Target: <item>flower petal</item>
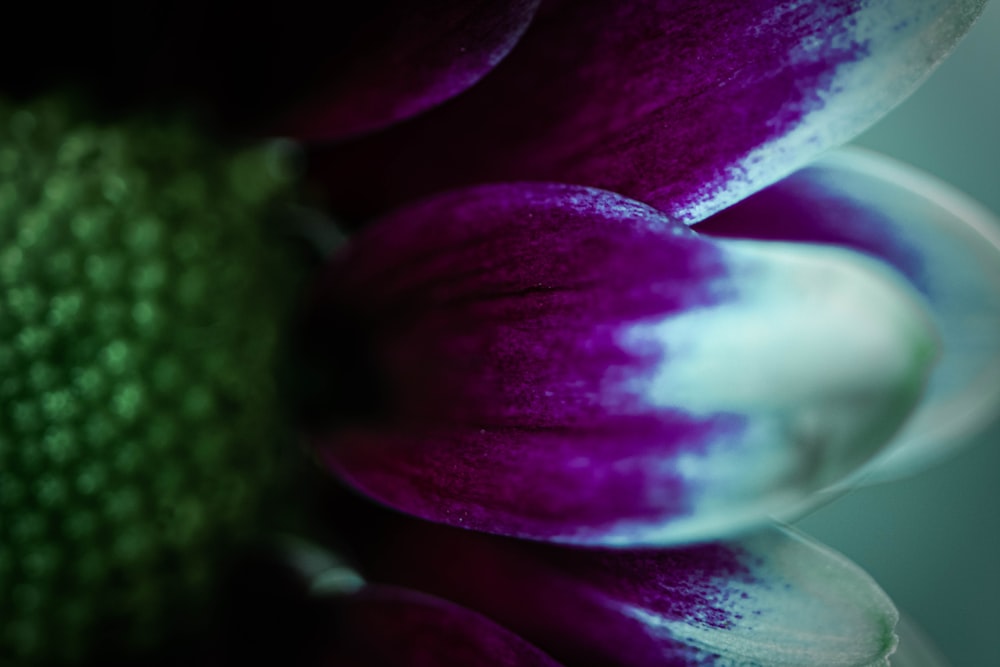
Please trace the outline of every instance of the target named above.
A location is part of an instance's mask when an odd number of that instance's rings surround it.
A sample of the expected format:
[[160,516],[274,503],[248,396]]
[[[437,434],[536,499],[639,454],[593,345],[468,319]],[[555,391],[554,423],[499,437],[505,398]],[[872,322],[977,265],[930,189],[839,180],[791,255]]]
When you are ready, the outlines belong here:
[[889,272],[855,253],[825,247],[708,240],[646,206],[607,192],[572,186],[521,183],[454,192],[402,210],[359,236],[327,270],[318,288],[304,354],[327,380],[319,412],[328,422],[313,429],[322,457],[350,483],[382,502],[424,518],[491,532],[566,542],[597,544],[667,543],[709,538],[733,531],[789,507],[855,469],[887,441],[917,400],[936,347],[921,309]]
[[339,613],[327,646],[322,654],[325,664],[347,667],[395,667],[401,665],[419,667],[559,667],[556,662],[517,636],[477,613],[435,597],[409,590],[387,586],[370,586],[357,593],[338,601]]
[[241,6],[237,13],[230,4],[182,0],[136,4],[119,0],[111,0],[106,11],[96,15],[91,9],[68,7],[56,26],[45,7],[11,6],[7,22],[25,27],[34,41],[60,45],[59,49],[37,49],[31,58],[22,58],[20,45],[0,43],[1,60],[20,64],[0,72],[0,85],[4,92],[32,96],[60,87],[79,89],[114,107],[142,105],[194,107],[227,133],[282,133],[278,122],[295,110],[300,133],[339,138],[379,128],[428,109],[473,85],[510,51],[530,22],[540,0],[440,0],[418,3],[396,0],[318,3],[304,0]]
[[905,276],[925,298],[942,340],[943,356],[932,374],[923,401],[889,448],[865,472],[866,479],[884,479],[906,474],[944,457],[997,417],[1000,410],[1000,220],[966,196],[926,174],[882,156],[858,150],[846,150],[827,157],[742,202],[697,225],[697,231],[718,236],[836,244],[884,260]]
[[479,86],[427,115],[367,141],[316,148],[310,163],[342,215],[362,217],[423,194],[458,185],[511,180],[545,180],[577,183],[612,190],[653,205],[679,220],[695,222],[796,170],[825,149],[849,140],[906,97],[969,28],[985,0],[835,0],[816,2],[766,0],[713,2],[644,0],[626,3],[605,0],[585,3],[556,2],[544,7],[513,53]]
[[323,84],[319,96],[303,105],[287,122],[293,133],[306,139],[339,139],[378,129],[426,110],[465,90],[477,82],[508,54],[528,26],[540,0],[447,0],[429,5],[397,2],[373,26],[355,36],[345,65]]
[[439,594],[494,618],[566,664],[635,667],[668,665],[849,666],[887,665],[886,657],[897,644],[893,629],[899,616],[888,597],[867,574],[838,554],[790,529],[770,527],[744,540],[665,550],[591,550],[525,542],[411,522],[400,527],[371,566],[371,577]]

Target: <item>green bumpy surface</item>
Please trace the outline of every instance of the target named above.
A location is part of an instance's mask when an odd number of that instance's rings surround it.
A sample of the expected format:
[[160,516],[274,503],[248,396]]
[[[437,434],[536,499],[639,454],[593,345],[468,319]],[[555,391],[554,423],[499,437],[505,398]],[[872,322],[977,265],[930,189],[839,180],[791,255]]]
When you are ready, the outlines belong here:
[[234,547],[261,530],[261,516],[281,475],[274,363],[293,280],[277,244],[263,233],[262,219],[290,190],[289,171],[273,148],[238,152],[216,148],[181,121],[101,124],[77,120],[67,101],[49,100],[18,108],[0,101],[0,665],[73,662],[95,655],[151,648],[175,631],[178,619],[193,622],[212,585],[213,570]]

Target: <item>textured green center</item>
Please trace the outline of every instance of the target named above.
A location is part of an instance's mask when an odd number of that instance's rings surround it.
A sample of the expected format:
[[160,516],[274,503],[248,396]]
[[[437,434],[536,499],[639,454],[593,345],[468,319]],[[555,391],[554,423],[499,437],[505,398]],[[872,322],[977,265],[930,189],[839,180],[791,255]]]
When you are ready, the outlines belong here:
[[24,109],[0,102],[0,664],[79,660],[89,655],[150,647],[173,630],[176,618],[190,618],[210,586],[212,571],[232,547],[261,529],[262,511],[280,476],[274,358],[293,283],[290,268],[260,224],[268,211],[290,189],[287,173],[273,148],[235,153],[214,148],[187,124],[177,121],[101,125],[77,120],[65,102],[47,100]]

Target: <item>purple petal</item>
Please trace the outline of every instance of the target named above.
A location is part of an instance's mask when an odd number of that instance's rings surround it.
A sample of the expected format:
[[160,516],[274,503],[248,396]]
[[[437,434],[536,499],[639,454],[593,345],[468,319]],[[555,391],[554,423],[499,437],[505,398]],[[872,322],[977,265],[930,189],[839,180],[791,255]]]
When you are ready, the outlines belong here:
[[306,139],[339,139],[381,128],[424,111],[469,88],[491,70],[510,52],[534,16],[539,0],[478,0],[447,0],[430,4],[394,3],[366,30],[355,36],[348,50],[350,56],[343,67],[322,84],[319,95],[302,106],[287,122],[292,134]]
[[556,662],[514,634],[477,613],[441,599],[414,591],[386,586],[372,586],[339,601],[340,612],[327,648],[323,653],[323,664],[347,667],[559,667]]
[[829,147],[849,140],[908,95],[965,32],[985,0],[837,0],[791,3],[768,0],[602,2],[554,2],[544,7],[513,53],[480,85],[422,118],[365,141],[316,149],[311,165],[343,215],[364,216],[420,195],[458,185],[510,180],[552,180],[605,188],[651,204],[679,220],[695,222],[792,172]]
[[855,253],[818,246],[712,241],[650,208],[611,193],[573,186],[525,183],[453,192],[400,211],[361,234],[324,273],[313,307],[311,360],[329,383],[321,399],[325,428],[315,428],[314,439],[328,465],[368,496],[420,517],[489,532],[574,543],[607,544],[667,543],[716,537],[789,508],[858,467],[887,441],[918,398],[936,347],[923,313],[890,273]]
[[507,55],[531,21],[539,0],[469,0],[330,2],[287,0],[277,3],[209,3],[198,0],[175,0],[138,3],[112,0],[100,14],[88,6],[62,8],[56,25],[48,7],[21,3],[4,14],[7,23],[24,27],[26,41],[60,46],[35,50],[30,57],[21,57],[21,45],[9,40],[0,46],[0,60],[19,63],[0,72],[3,95],[32,96],[67,87],[83,92],[120,113],[124,107],[193,108],[225,134],[281,134],[281,122],[298,121],[300,134],[338,139],[379,128],[424,111],[473,85]]
[[666,550],[590,550],[524,542],[411,522],[385,543],[369,574],[374,578],[427,591],[475,609],[507,626],[565,664],[634,667],[693,665],[844,666],[881,665],[896,643],[893,631],[898,616],[892,602],[871,578],[847,560],[795,531],[771,527],[740,541]]
[[836,244],[884,260],[905,276],[926,300],[942,341],[943,355],[932,374],[921,405],[892,444],[865,474],[870,480],[904,475],[946,456],[997,417],[1000,404],[1000,223],[994,215],[952,188],[921,172],[876,154],[853,150],[834,154],[697,225],[697,231],[715,236]]

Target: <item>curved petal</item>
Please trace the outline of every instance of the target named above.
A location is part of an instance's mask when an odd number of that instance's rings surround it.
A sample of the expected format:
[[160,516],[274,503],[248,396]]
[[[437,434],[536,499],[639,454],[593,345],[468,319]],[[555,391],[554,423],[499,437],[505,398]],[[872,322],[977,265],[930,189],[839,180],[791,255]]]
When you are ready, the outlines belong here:
[[791,529],[770,527],[743,540],[667,550],[588,550],[519,541],[411,522],[401,526],[371,566],[371,577],[423,590],[455,600],[502,623],[566,664],[641,667],[684,665],[757,665],[761,667],[820,665],[827,667],[887,665],[886,657],[897,644],[893,631],[898,615],[889,598],[868,575],[841,556]]
[[314,428],[321,455],[343,478],[372,497],[417,516],[485,531],[564,542],[599,544],[666,543],[711,538],[782,511],[855,469],[890,437],[919,396],[936,344],[921,310],[889,273],[857,254],[823,247],[711,241],[643,205],[603,191],[548,183],[482,187],[444,195],[400,211],[361,234],[329,267],[317,289],[305,355],[329,384],[318,394],[325,428]]
[[342,667],[395,667],[402,665],[413,667],[559,667],[556,662],[517,636],[477,613],[441,599],[414,591],[387,586],[370,586],[353,595],[337,600],[339,611],[326,648],[322,652],[322,663]]
[[483,83],[429,114],[369,140],[317,148],[310,159],[315,177],[322,181],[341,215],[363,217],[414,197],[458,185],[511,180],[550,180],[600,187],[649,203],[679,220],[695,222],[792,172],[827,148],[848,141],[909,94],[964,33],[981,10],[984,0],[836,0],[817,2],[763,0],[602,2],[554,2],[544,7],[515,50]]
[[836,244],[884,260],[905,276],[924,297],[942,340],[943,355],[931,376],[925,397],[894,442],[865,472],[865,479],[885,479],[909,473],[950,453],[1000,414],[1000,220],[964,195],[928,175],[877,154],[854,149],[833,154],[696,226],[697,231],[715,236]]
[[140,4],[111,0],[103,13],[69,6],[54,26],[46,7],[11,6],[9,24],[24,26],[33,39],[60,45],[60,49],[39,50],[30,58],[21,58],[19,45],[0,43],[0,59],[20,65],[0,71],[0,84],[5,94],[37,95],[68,85],[117,108],[151,103],[158,108],[180,105],[211,114],[222,132],[260,133],[280,130],[278,122],[295,110],[300,133],[338,139],[382,127],[424,111],[473,85],[507,55],[531,21],[539,0],[439,0],[417,3],[400,0],[368,0],[362,3],[285,0],[281,3],[243,4],[237,11],[228,3],[207,3],[196,0],[155,1]]
[[340,139],[378,129],[422,112],[469,88],[495,67],[513,48],[534,16],[539,0],[440,0],[433,3],[394,2],[370,27],[354,37],[343,65],[319,85],[319,95],[299,107],[286,123],[292,134],[307,139]]

